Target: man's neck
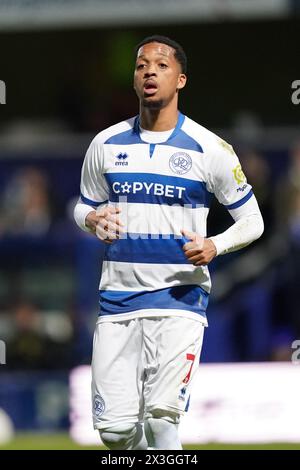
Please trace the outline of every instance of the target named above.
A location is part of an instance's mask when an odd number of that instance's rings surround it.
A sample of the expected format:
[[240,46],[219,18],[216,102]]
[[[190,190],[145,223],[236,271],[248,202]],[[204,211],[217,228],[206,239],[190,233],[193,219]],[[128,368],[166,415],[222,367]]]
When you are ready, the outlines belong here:
[[170,130],[176,127],[178,119],[178,112],[177,108],[173,110],[167,109],[166,108],[157,110],[142,107],[140,110],[140,124],[143,129],[153,131],[160,132]]

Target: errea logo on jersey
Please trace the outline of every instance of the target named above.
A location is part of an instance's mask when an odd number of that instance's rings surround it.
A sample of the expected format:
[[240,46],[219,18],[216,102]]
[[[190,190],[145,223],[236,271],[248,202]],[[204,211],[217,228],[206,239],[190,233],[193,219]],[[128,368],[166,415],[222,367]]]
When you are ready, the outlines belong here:
[[148,195],[163,196],[173,198],[182,198],[183,193],[186,189],[185,187],[181,187],[172,185],[165,185],[161,183],[134,182],[130,185],[126,180],[124,183],[114,182],[112,186],[114,193],[119,194],[135,194],[141,191],[146,191],[147,196]]
[[128,164],[129,163],[125,160],[128,158],[128,154],[126,153],[118,153],[120,154],[116,155],[117,161],[115,162],[115,166],[127,166]]

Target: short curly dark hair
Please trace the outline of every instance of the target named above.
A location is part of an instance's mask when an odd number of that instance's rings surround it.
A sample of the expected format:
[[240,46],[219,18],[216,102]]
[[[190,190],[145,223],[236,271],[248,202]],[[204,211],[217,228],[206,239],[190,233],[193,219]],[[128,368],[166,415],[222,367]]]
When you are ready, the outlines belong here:
[[187,70],[187,58],[184,50],[180,44],[173,40],[165,36],[158,35],[155,35],[144,38],[140,43],[136,45],[135,50],[135,55],[136,57],[138,51],[143,45],[154,42],[165,44],[173,48],[175,51],[174,55],[178,63],[180,64],[182,73],[186,74]]

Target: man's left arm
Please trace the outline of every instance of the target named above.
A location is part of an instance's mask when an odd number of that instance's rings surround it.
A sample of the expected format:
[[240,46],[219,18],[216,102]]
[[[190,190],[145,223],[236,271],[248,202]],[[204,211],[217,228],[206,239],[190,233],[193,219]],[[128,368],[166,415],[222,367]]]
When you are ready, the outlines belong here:
[[205,238],[200,236],[194,232],[182,231],[183,235],[187,238],[191,240],[183,246],[185,254],[190,262],[197,266],[208,264],[215,256],[232,252],[245,247],[260,237],[264,230],[264,222],[256,199],[253,194],[251,198],[241,206],[235,209],[229,211],[235,222],[235,223],[222,233],[209,238]]
[[231,146],[221,139],[217,139],[212,148],[211,155],[207,155],[205,158],[207,186],[208,191],[214,193],[220,203],[224,205],[234,219],[235,223],[221,234],[207,238],[202,237],[193,232],[182,231],[183,235],[190,240],[183,247],[185,254],[190,261],[197,266],[207,264],[216,256],[228,253],[242,248],[248,245],[260,237],[264,230],[264,222],[256,199],[251,187],[247,182],[246,178],[243,172],[238,158]]

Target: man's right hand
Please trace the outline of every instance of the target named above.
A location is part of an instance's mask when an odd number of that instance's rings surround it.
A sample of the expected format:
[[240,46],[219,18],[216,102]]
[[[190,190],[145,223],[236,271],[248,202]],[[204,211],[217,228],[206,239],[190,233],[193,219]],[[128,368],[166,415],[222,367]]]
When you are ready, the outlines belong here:
[[98,238],[106,243],[111,244],[115,240],[120,238],[120,235],[125,232],[122,230],[123,224],[121,223],[118,214],[122,211],[117,207],[107,206],[102,208],[98,211],[91,211],[87,216],[85,220],[85,224]]

